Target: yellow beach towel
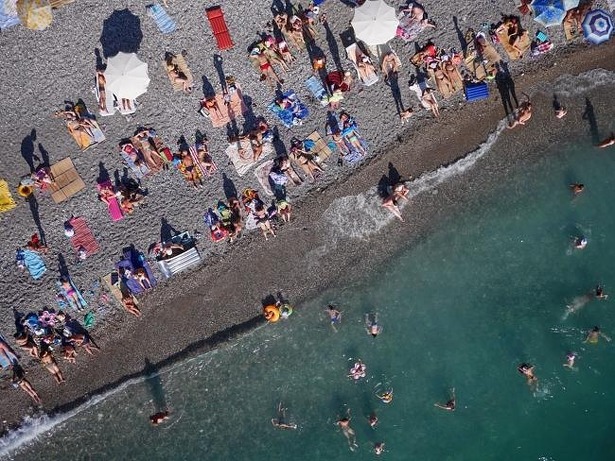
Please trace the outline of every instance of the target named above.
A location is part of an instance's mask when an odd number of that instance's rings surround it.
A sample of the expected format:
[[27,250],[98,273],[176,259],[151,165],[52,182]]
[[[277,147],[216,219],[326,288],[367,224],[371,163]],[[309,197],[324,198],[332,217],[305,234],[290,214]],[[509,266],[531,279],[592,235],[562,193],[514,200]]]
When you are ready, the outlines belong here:
[[16,203],[13,198],[10,192],[7,182],[4,180],[0,180],[0,212],[5,212],[10,210],[16,207]]

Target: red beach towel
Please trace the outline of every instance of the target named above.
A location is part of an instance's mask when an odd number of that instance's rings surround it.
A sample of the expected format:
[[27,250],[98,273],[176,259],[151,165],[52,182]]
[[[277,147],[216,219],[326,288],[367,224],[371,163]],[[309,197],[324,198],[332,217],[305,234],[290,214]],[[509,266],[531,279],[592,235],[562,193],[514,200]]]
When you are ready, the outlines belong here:
[[74,234],[70,240],[75,252],[78,252],[82,247],[85,251],[87,256],[97,253],[100,250],[99,245],[91,230],[84,219],[80,217],[73,217],[68,221],[74,230]]
[[220,6],[218,6],[206,9],[206,15],[209,21],[217,43],[217,47],[221,50],[231,49],[234,45],[224,18],[224,14]]

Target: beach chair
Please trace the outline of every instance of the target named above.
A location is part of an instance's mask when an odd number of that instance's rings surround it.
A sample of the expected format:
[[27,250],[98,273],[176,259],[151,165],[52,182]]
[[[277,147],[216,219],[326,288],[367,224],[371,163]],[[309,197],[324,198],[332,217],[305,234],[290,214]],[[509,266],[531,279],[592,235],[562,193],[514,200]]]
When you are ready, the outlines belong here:
[[[361,82],[366,86],[371,86],[380,80],[371,60],[360,48],[357,43],[353,43],[346,48],[346,53],[348,58],[351,62],[356,71]],[[359,67],[359,63],[361,63],[361,68]]]
[[[311,153],[315,156],[318,163],[321,164],[327,161],[332,154],[331,149],[328,144],[321,136],[319,132],[315,130],[308,136],[304,142],[304,147],[308,149],[310,153]],[[307,142],[312,140],[312,143]]]
[[3,180],[0,180],[0,212],[5,212],[10,210],[16,207],[16,203],[11,194],[9,188],[7,181]]
[[85,183],[79,175],[70,157],[68,157],[51,166],[50,171],[54,181],[49,186],[52,198],[55,203],[60,203],[68,199],[80,191],[85,188]]
[[[173,55],[173,62],[177,67],[178,70],[185,75],[187,79],[187,83],[188,87],[192,87],[194,80],[193,75],[191,72],[183,55],[179,54],[177,55]],[[168,77],[172,84],[175,92],[183,91],[184,88],[181,82],[174,81],[167,70],[167,66],[166,61],[163,61],[162,64]]]
[[99,109],[98,113],[102,116],[109,116],[114,114],[116,109],[114,100],[113,95],[109,93],[105,87],[103,87],[105,94],[106,110],[101,110],[100,107],[101,90],[100,89],[99,78],[96,74],[95,81],[95,93],[97,101],[99,104]]
[[87,223],[82,217],[73,217],[68,221],[74,230],[74,234],[70,239],[71,244],[77,255],[81,251],[85,251],[86,257],[90,256],[98,252],[100,248],[99,245]]
[[297,96],[295,92],[292,89],[282,94],[282,99],[289,101],[291,103],[291,107],[282,109],[275,101],[268,105],[268,109],[278,117],[287,128],[297,125],[300,125],[304,119],[308,117],[309,111],[305,105]]
[[173,33],[176,29],[176,25],[175,21],[171,18],[163,7],[157,3],[153,3],[155,4],[147,5],[146,8],[147,14],[154,20],[157,26],[161,33],[166,34]]
[[[119,203],[115,195],[111,196],[107,196],[107,206],[109,214],[111,218],[114,222],[122,220],[124,216]],[[104,190],[110,190],[115,192],[115,189],[111,183],[111,181],[104,181],[104,182],[97,184],[97,189],[100,194]]]
[[315,99],[320,102],[323,107],[328,105],[329,101],[329,97],[327,92],[319,78],[315,76],[312,76],[305,81],[306,88],[307,87]]
[[218,50],[226,50],[232,48],[234,44],[230,35],[224,16],[224,14],[220,6],[217,6],[206,9],[206,16],[210,23],[210,25],[217,43]]

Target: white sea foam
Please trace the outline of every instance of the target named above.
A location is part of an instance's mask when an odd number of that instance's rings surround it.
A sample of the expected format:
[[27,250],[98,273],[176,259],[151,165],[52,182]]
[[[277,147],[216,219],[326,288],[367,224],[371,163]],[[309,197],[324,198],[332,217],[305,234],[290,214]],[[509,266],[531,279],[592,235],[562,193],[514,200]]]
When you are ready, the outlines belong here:
[[615,85],[615,73],[601,68],[596,68],[575,76],[568,74],[563,75],[556,79],[554,83],[546,82],[537,86],[536,90],[548,93],[554,93],[563,98],[568,98],[583,94],[596,88],[607,85]]

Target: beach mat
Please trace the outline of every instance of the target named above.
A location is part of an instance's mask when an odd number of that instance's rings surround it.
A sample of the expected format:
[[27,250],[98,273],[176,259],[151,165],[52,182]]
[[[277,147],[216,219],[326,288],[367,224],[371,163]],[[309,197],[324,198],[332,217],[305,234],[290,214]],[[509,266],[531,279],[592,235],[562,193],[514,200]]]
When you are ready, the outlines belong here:
[[233,164],[239,176],[243,176],[253,166],[261,159],[273,153],[273,146],[267,142],[263,144],[263,150],[261,156],[255,159],[251,144],[248,139],[240,139],[240,145],[241,151],[240,153],[238,145],[236,142],[229,145],[225,151],[230,160]]
[[8,184],[5,180],[0,180],[0,212],[5,212],[10,210],[16,207],[16,203],[11,194]]
[[74,233],[73,237],[71,237],[70,241],[76,253],[82,248],[85,250],[87,256],[93,255],[99,251],[100,247],[91,230],[84,219],[80,217],[74,217],[69,220],[69,224],[73,227]]
[[215,98],[218,110],[214,109],[208,110],[210,119],[213,127],[224,127],[238,116],[243,115],[248,112],[248,109],[244,102],[241,91],[238,87],[230,96],[231,97],[227,105],[225,102],[223,94],[216,94]]
[[[509,40],[509,36],[507,30],[505,26],[500,26],[496,31],[497,37],[498,35],[499,42],[504,49],[511,60],[516,60],[521,58],[522,54],[510,45]],[[527,31],[524,31],[521,37],[517,46],[523,50],[523,54],[530,49],[531,45],[531,39]]]
[[45,264],[42,258],[39,253],[35,251],[19,249],[17,252],[17,260],[21,261],[32,277],[33,279],[38,280],[43,276],[47,269]]
[[48,186],[52,192],[51,196],[55,203],[60,203],[68,199],[85,188],[85,183],[79,175],[70,157],[68,157],[51,166],[50,171],[54,181]]
[[262,188],[268,196],[274,196],[273,190],[271,189],[271,185],[269,181],[269,174],[274,164],[274,160],[267,160],[254,169],[254,174]]
[[146,10],[148,15],[154,20],[157,26],[161,33],[166,34],[173,33],[176,29],[176,25],[175,21],[171,18],[163,7],[159,3],[155,3],[150,5],[146,6]]
[[232,48],[234,44],[230,35],[224,16],[224,14],[220,6],[217,6],[206,9],[206,16],[210,23],[210,26],[216,40],[217,46],[220,50],[226,50]]
[[303,120],[309,116],[309,110],[301,100],[297,96],[293,89],[284,92],[281,98],[291,101],[292,105],[290,108],[282,109],[275,101],[268,105],[268,109],[273,113],[281,120],[285,127],[289,128],[295,125],[301,124]]
[[[328,160],[332,153],[332,152],[328,144],[322,137],[318,131],[313,131],[305,140],[310,140],[314,142],[314,145],[310,147],[310,153],[311,153],[319,157],[319,163],[323,163]],[[304,140],[304,147],[306,143]]]

